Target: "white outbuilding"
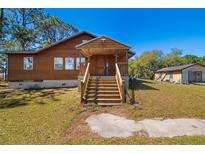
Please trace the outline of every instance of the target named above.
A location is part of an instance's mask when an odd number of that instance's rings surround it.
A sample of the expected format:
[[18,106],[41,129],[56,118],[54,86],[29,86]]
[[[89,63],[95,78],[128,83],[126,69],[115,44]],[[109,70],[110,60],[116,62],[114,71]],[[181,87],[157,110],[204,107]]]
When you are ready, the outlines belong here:
[[162,68],[162,69],[156,71],[155,74],[155,78],[153,79],[160,81],[165,81],[175,83],[181,83],[188,84],[194,82],[205,82],[205,66],[204,66],[197,64],[186,64],[188,65],[183,65],[171,67]]

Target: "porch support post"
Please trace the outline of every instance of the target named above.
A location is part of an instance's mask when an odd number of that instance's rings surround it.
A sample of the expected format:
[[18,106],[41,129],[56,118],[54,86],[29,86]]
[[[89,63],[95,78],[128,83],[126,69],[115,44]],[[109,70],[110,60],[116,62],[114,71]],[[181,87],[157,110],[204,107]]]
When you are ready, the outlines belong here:
[[126,69],[127,67],[127,72],[126,72],[128,76],[128,50],[126,50],[126,62],[127,66]]
[[88,58],[88,62],[90,62],[90,55]]
[[118,59],[118,53],[116,51],[115,56],[115,63],[117,63]]

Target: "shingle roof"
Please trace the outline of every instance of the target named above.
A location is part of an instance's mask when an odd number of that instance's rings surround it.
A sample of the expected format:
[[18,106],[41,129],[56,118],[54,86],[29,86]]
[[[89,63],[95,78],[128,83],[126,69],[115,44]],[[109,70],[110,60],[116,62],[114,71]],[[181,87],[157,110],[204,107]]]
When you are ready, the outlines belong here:
[[82,31],[80,32],[79,32],[69,37],[63,39],[47,46],[43,48],[35,50],[29,51],[8,51],[5,53],[10,54],[34,54],[42,51],[54,46],[67,41],[75,37],[85,33],[86,34],[91,35],[89,36],[97,37],[97,36],[86,31]]
[[177,66],[162,68],[162,69],[155,71],[158,72],[167,72],[176,71],[180,71],[184,69],[192,66],[196,65],[198,64],[188,64],[184,65]]
[[[47,46],[46,47],[35,50],[25,51],[7,51],[4,53],[9,54],[35,54],[45,50],[59,44],[67,41],[75,37],[85,33],[86,34],[87,34],[94,37],[95,38],[90,40],[94,40],[98,38],[103,37],[103,36],[98,37],[95,35],[89,32],[85,31],[80,31],[82,32],[79,32],[69,37],[63,39]],[[135,52],[130,50],[129,49],[128,53],[130,56],[128,57],[133,57],[131,56],[135,55]],[[122,44],[129,47],[130,48],[128,45]],[[119,41],[113,40],[117,42]],[[91,41],[88,41],[85,43],[89,42]],[[119,43],[123,44],[120,42],[119,42]],[[79,45],[81,45],[80,43]]]

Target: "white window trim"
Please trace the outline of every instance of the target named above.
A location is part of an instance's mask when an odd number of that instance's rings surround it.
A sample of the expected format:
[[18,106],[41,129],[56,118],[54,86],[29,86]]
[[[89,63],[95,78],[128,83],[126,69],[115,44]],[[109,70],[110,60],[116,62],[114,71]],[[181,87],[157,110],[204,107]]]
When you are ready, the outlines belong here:
[[[76,68],[75,63],[75,58],[71,56],[66,56],[68,57],[65,57],[65,70],[75,70],[75,66]],[[71,58],[73,59],[73,68],[72,69],[66,68],[66,58]]]
[[[32,70],[33,70],[33,57],[24,57],[23,60],[23,66],[24,70],[29,70],[27,71]],[[32,60],[32,68],[30,69],[26,68],[25,65],[25,59],[27,58],[31,58]]]
[[[54,57],[54,70],[58,70],[56,71],[60,70],[63,70],[64,68],[64,58],[62,57]],[[63,63],[61,64],[63,65],[62,69],[59,69],[55,67],[55,58],[61,58]]]

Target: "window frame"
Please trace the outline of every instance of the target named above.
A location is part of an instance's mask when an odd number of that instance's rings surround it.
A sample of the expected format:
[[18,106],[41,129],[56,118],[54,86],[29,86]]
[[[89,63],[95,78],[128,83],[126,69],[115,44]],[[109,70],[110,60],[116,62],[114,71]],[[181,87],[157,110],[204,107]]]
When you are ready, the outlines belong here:
[[[71,56],[67,56],[66,58],[65,56],[65,70],[66,70],[70,71],[75,70],[75,58]],[[73,60],[73,65],[72,69],[70,69],[66,67],[67,61],[68,58],[72,58]]]
[[[64,68],[64,58],[62,57],[54,57],[54,70],[58,70],[56,71],[60,70],[63,70]],[[60,68],[56,68],[56,66],[55,59],[58,58],[62,59],[62,68],[58,69]]]
[[[27,71],[32,70],[33,70],[33,57],[23,57],[23,69]],[[31,58],[32,60],[32,68],[30,69],[26,68],[25,65],[25,59],[27,58]]]
[[[85,57],[81,57],[80,55],[80,57],[76,57],[76,63],[75,68],[76,70],[80,70],[80,64],[86,62],[86,58]],[[79,58],[79,68],[77,68],[77,59]],[[84,59],[84,61],[81,60]]]

